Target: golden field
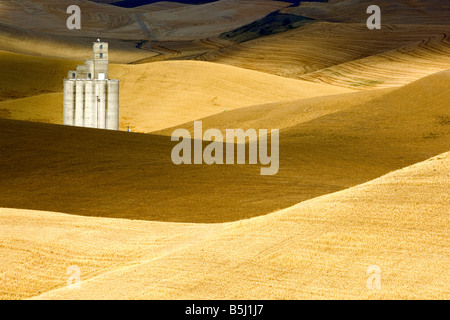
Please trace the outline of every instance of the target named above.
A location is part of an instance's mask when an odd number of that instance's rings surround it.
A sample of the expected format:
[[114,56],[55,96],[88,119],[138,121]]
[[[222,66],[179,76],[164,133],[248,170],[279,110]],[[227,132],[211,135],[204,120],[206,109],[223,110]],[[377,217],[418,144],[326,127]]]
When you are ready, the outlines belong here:
[[[163,61],[136,65],[110,65],[111,78],[120,79],[121,128],[126,129],[129,125],[134,132],[149,132],[166,128],[225,111],[259,104],[349,92],[352,90],[332,86],[285,78],[264,73],[214,63],[194,61]],[[0,108],[4,114],[11,113],[10,118],[14,119],[62,124],[61,103],[63,98],[61,79],[80,62],[40,57],[40,58],[5,52],[0,52],[2,68],[6,71],[6,76],[0,80],[2,86],[1,97],[8,100],[0,102]],[[7,98],[27,96],[26,97],[12,100]],[[45,110],[35,107],[44,104]],[[21,81],[24,77],[28,81]]]
[[[448,152],[350,189],[316,198],[262,217],[222,224],[178,224],[102,218],[90,218],[57,213],[9,209],[0,209],[2,256],[9,258],[9,265],[2,265],[2,298],[73,299],[311,299],[323,298],[354,299],[436,299],[448,297],[449,197],[447,191],[449,187],[450,158]],[[366,286],[366,270],[369,265],[379,265],[381,269],[382,287],[380,291],[369,291]],[[71,290],[66,287],[67,267],[78,264],[82,272],[81,290]]]
[[[297,7],[281,1],[263,0],[253,1],[225,0],[194,6],[165,2],[129,9],[83,0],[70,1],[90,9],[85,27],[76,37],[65,28],[66,14],[56,1],[2,1],[0,7],[0,149],[0,299],[449,299],[450,215],[450,47],[448,29],[448,5],[433,1],[383,1],[383,29],[369,31],[365,25],[367,1],[306,2]],[[280,129],[280,171],[274,176],[260,176],[261,165],[173,165],[171,133],[179,127],[194,132],[193,122],[199,120],[206,129]],[[111,47],[110,78],[120,80],[120,131],[112,131],[62,126],[62,79],[85,58],[90,58],[90,43],[97,38],[98,28]],[[315,20],[303,26],[243,42],[223,39],[222,33],[240,28],[277,10],[281,14],[305,16]],[[366,269],[373,264],[381,268],[381,290],[368,290]],[[81,271],[81,290],[67,288],[68,267],[77,265]],[[26,26],[34,13],[39,17]]]

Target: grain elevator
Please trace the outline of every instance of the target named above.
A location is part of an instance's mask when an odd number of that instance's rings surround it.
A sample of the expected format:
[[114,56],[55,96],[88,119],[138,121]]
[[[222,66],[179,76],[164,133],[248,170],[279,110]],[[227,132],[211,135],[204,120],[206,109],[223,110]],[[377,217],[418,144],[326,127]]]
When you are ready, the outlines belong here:
[[85,60],[85,64],[77,66],[76,71],[69,71],[68,76],[64,81],[63,122],[65,125],[113,130],[119,130],[119,80],[111,80],[108,76],[108,43],[99,41],[93,43],[93,60]]

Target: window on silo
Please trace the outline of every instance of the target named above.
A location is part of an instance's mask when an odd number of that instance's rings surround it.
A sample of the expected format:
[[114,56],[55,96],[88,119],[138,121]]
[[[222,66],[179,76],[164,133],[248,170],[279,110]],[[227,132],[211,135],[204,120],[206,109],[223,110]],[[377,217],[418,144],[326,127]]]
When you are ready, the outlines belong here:
[[91,79],[91,73],[89,73],[88,76],[89,79]]
[[100,53],[100,59],[104,58],[103,57],[103,53]]
[[100,49],[102,50],[103,49],[103,45],[100,45]]
[[75,78],[76,76],[76,74],[74,73],[72,73],[72,77]]

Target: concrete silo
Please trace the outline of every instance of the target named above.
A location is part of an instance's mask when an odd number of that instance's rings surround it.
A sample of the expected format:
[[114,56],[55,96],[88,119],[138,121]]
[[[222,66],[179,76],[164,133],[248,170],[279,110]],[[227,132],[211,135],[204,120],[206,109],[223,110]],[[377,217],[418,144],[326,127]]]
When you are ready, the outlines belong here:
[[107,92],[106,81],[102,80],[95,80],[96,90],[96,104],[98,108],[98,119],[97,123],[99,129],[106,129],[106,92]]
[[64,80],[64,116],[63,121],[65,125],[73,125],[74,123],[75,109],[75,103],[76,99],[75,95],[76,89],[76,82],[74,81],[70,81]]
[[119,130],[119,80],[109,80],[107,83],[107,96],[106,119],[106,129],[113,130]]
[[85,60],[85,64],[77,67],[77,71],[69,71],[67,79],[64,79],[64,125],[77,126],[113,130],[119,130],[119,80],[114,80],[108,79],[108,43],[98,41],[93,44],[93,60]]
[[74,125],[77,126],[84,126],[84,86],[85,84],[83,80],[80,80],[76,81],[75,104],[75,121]]

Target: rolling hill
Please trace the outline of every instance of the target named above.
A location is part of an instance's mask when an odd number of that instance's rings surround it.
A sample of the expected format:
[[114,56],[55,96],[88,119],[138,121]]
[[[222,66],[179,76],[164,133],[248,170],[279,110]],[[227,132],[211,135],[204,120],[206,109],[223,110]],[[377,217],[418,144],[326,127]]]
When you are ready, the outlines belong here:
[[[445,153],[421,163],[391,173],[378,179],[353,188],[307,201],[270,215],[232,223],[211,225],[195,224],[179,224],[83,217],[56,213],[5,209],[0,209],[0,230],[5,236],[0,239],[2,256],[7,256],[9,263],[1,265],[2,298],[73,299],[340,299],[448,299],[448,228],[449,154]],[[367,289],[367,267],[377,264],[381,270],[381,290],[371,291]],[[81,271],[81,290],[67,290],[67,267],[77,265]]]
[[[449,299],[450,115],[450,48],[449,23],[450,3],[434,0],[376,1],[382,11],[382,30],[367,30],[366,23],[369,0],[289,1],[261,0],[230,0],[183,2],[152,1],[72,0],[0,0],[0,287],[0,299]],[[91,43],[99,37],[110,44],[109,78],[120,80],[120,131],[100,130],[62,125],[63,78],[86,58],[91,58]],[[194,132],[194,121],[202,121],[202,130],[217,129],[225,136],[226,129],[279,129],[279,145],[269,139],[269,152],[280,149],[277,175],[262,175],[263,164],[217,165],[174,165],[171,155],[178,142],[170,138],[176,128]],[[75,4],[82,8],[82,30],[66,29],[67,6]],[[267,136],[240,144],[218,138],[216,155],[225,157],[227,148],[250,150],[250,143],[264,141]],[[370,265],[381,270],[381,290],[367,289]],[[81,289],[71,291],[67,286],[71,267],[81,271]],[[211,140],[187,140],[207,148]]]
[[448,25],[389,25],[380,30],[368,30],[365,24],[352,24],[320,22],[279,34],[269,36],[223,48],[203,55],[196,59],[231,65],[256,70],[291,78],[322,82],[358,89],[370,89],[381,87],[401,86],[430,74],[450,68],[449,55],[450,49]]
[[[98,38],[107,41],[111,44],[111,61],[117,63],[127,63],[149,59],[158,60],[187,57],[204,53],[216,49],[226,43],[217,37],[222,33],[235,29],[259,19],[276,10],[286,7],[290,3],[268,0],[245,1],[239,0],[224,0],[199,5],[156,3],[133,8],[125,8],[84,0],[48,0],[44,2],[36,0],[25,0],[21,1],[5,0],[0,3],[0,50],[32,55],[70,59],[78,59],[84,55],[87,46]],[[82,28],[78,30],[67,29],[66,21],[70,15],[65,12],[70,5],[78,5],[82,13]]]
[[[234,221],[268,213],[314,197],[341,190],[373,179],[386,173],[412,164],[449,150],[449,142],[448,85],[449,71],[435,74],[394,91],[379,91],[382,95],[356,104],[354,94],[349,94],[353,106],[336,110],[336,103],[329,99],[323,110],[318,109],[318,116],[310,117],[311,100],[295,102],[289,108],[295,120],[280,131],[280,170],[276,176],[261,176],[259,165],[193,165],[175,166],[169,157],[175,144],[167,136],[105,131],[1,119],[1,179],[0,206],[98,216],[161,221],[194,222],[219,222]],[[267,109],[257,107],[251,117],[262,117],[262,123],[271,129],[271,117],[263,119]],[[272,105],[272,114],[278,107]],[[273,117],[279,124],[280,118]],[[231,111],[239,114],[240,110]]]
[[[228,110],[265,103],[283,101],[349,92],[352,90],[332,86],[284,78],[259,72],[213,63],[193,61],[165,61],[136,65],[110,65],[110,77],[120,79],[121,130],[125,130],[129,126],[133,131],[148,132],[162,129]],[[0,102],[1,117],[22,120],[62,124],[62,80],[69,70],[73,70],[80,62],[0,52],[3,58],[0,63],[5,75],[0,81],[1,87],[0,96],[7,101]]]

